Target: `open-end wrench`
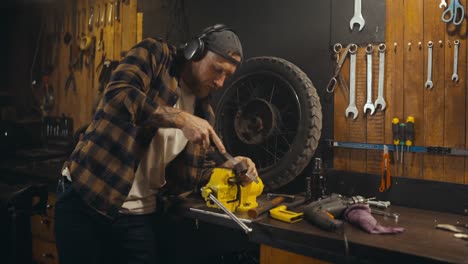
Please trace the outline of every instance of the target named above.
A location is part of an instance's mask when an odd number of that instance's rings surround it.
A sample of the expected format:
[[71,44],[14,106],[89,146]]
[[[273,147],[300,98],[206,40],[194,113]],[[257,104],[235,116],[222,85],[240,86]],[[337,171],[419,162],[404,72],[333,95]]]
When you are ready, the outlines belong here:
[[427,80],[425,84],[425,87],[429,89],[431,89],[433,88],[432,75],[432,52],[433,42],[431,41],[429,41],[427,45],[428,45],[428,65]]
[[374,105],[372,101],[372,60],[373,48],[372,44],[370,44],[366,47],[367,65],[367,98],[366,103],[364,106],[364,113],[366,113],[368,109],[369,110],[371,115],[374,114],[375,109]]
[[354,3],[354,16],[351,18],[350,23],[350,28],[352,32],[355,23],[359,25],[359,30],[360,32],[363,28],[365,24],[365,21],[362,15],[361,8],[361,0],[355,0]]
[[349,116],[350,113],[354,114],[353,115],[353,119],[356,119],[358,115],[358,110],[355,103],[356,89],[356,59],[357,45],[355,44],[351,44],[350,47],[349,51],[350,55],[350,85],[349,104],[345,112],[346,116]]
[[446,8],[447,6],[446,0],[441,0],[440,5],[439,3],[439,8]]
[[382,112],[386,108],[386,103],[383,96],[384,86],[384,75],[385,67],[384,69],[385,61],[385,55],[386,45],[383,43],[378,46],[379,56],[379,68],[378,89],[378,96],[376,100],[374,105],[376,109],[380,104]]
[[456,82],[459,80],[458,71],[458,54],[459,44],[460,44],[459,40],[455,40],[454,43],[454,54],[453,71],[452,80]]

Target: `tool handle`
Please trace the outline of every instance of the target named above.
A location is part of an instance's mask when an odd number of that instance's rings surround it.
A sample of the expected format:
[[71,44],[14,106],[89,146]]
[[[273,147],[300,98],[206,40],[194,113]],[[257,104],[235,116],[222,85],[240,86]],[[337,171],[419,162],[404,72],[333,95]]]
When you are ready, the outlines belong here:
[[406,139],[405,131],[406,129],[406,124],[404,123],[400,123],[399,126],[399,140],[401,145],[403,145],[405,143]]
[[247,212],[248,216],[253,219],[268,211],[274,207],[275,207],[283,202],[285,199],[286,198],[280,196],[273,199],[267,203],[263,205],[256,208],[250,209]]
[[392,123],[392,127],[393,139],[394,145],[398,145],[400,141],[399,138],[399,119],[397,118],[393,118]]
[[304,218],[309,222],[327,231],[337,231],[342,229],[343,227],[343,222],[339,220],[333,219],[330,215],[330,214],[325,211],[312,209],[312,210],[305,209],[304,212]]
[[406,127],[405,132],[405,144],[406,146],[410,146],[413,144],[414,138],[414,117],[410,116],[407,119]]

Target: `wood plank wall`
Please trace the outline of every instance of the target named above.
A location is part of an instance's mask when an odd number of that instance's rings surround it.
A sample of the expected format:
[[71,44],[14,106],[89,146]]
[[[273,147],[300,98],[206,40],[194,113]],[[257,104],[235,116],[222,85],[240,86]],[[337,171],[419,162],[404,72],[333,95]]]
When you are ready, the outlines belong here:
[[[439,8],[440,1],[408,0],[401,1],[387,0],[386,23],[386,42],[387,48],[385,70],[385,98],[387,105],[385,112],[378,110],[374,115],[364,114],[363,109],[366,100],[365,45],[360,46],[357,53],[357,84],[356,101],[360,116],[355,120],[345,117],[345,110],[348,104],[348,94],[338,87],[335,93],[334,132],[334,140],[341,141],[393,144],[391,126],[392,118],[396,117],[405,122],[408,116],[415,117],[415,135],[414,146],[441,146],[468,149],[468,122],[466,122],[468,108],[466,104],[467,96],[466,90],[467,62],[466,19],[458,26],[440,21],[443,10]],[[393,176],[397,176],[468,184],[468,162],[462,157],[404,153],[403,165],[393,157],[391,169]],[[336,169],[368,173],[380,175],[382,151],[374,151],[343,149],[335,149],[334,165]],[[427,59],[428,51],[427,44],[431,40],[433,44],[433,71],[432,80],[435,86],[431,89],[424,88],[427,77]],[[459,40],[458,82],[452,81],[454,49],[454,40]],[[377,94],[378,66],[378,53],[374,52],[373,66],[373,101]],[[347,60],[342,71],[346,80],[349,80],[349,63]],[[460,0],[461,4],[466,8],[468,0]],[[373,43],[376,48],[378,43]]]
[[[386,0],[387,10],[386,35],[385,98],[387,105],[385,112],[379,110],[373,115],[363,114],[363,109],[366,99],[366,66],[365,45],[360,46],[357,52],[357,87],[356,102],[360,113],[357,119],[346,118],[344,113],[348,103],[349,92],[337,87],[335,94],[335,108],[334,139],[340,141],[363,142],[392,144],[391,121],[394,116],[406,121],[407,116],[414,116],[416,121],[415,145],[424,146],[441,146],[461,148],[467,148],[468,137],[466,117],[468,112],[466,86],[467,66],[466,18],[459,27],[440,21],[442,10],[438,7],[439,1],[410,0],[398,1]],[[99,73],[96,69],[104,53],[108,59],[119,60],[121,51],[127,50],[141,39],[142,32],[143,14],[137,12],[137,0],[122,1],[120,5],[120,21],[109,20],[110,4],[116,0],[77,0],[64,2],[60,9],[63,14],[63,22],[60,29],[61,39],[66,31],[77,32],[96,37],[99,42],[103,30],[104,51],[97,50],[93,62],[74,72],[78,91],[69,90],[67,94],[64,89],[66,80],[69,75],[69,48],[62,40],[52,47],[57,66],[51,77],[52,84],[55,88],[56,104],[53,114],[58,115],[64,113],[74,118],[75,129],[89,122],[93,104],[97,94]],[[429,155],[405,153],[404,164],[394,162],[391,168],[393,176],[399,176],[468,184],[468,165],[463,157]],[[338,169],[375,174],[380,174],[381,151],[335,149],[334,167]],[[427,41],[433,41],[433,76],[434,88],[430,90],[424,87],[427,74]],[[94,25],[91,32],[83,23],[89,19],[91,6],[101,17],[102,9],[106,7],[105,24]],[[458,70],[459,82],[452,82],[453,55],[455,39],[460,41]],[[373,64],[373,101],[377,94],[378,68],[378,53],[374,49]],[[345,79],[349,81],[349,60],[346,60],[342,71]],[[48,23],[48,32],[54,31],[54,20]],[[76,44],[74,44],[73,59],[77,56]],[[468,0],[461,0],[462,5],[466,7]],[[115,15],[115,5],[112,9]],[[373,43],[376,49],[378,43]]]
[[[51,14],[58,16],[58,19],[51,19],[47,23],[47,32],[53,32],[55,27],[54,22],[62,23],[60,30],[60,41],[54,44],[54,56],[58,58],[51,79],[54,89],[56,100],[56,105],[52,114],[57,115],[65,114],[71,116],[74,120],[74,128],[76,129],[90,121],[93,105],[97,97],[99,84],[98,77],[101,70],[97,68],[104,55],[111,60],[119,60],[121,51],[128,50],[140,40],[143,17],[141,13],[137,14],[137,0],[120,1],[120,21],[114,20],[115,10],[114,0],[77,0],[73,1],[65,1],[54,10],[44,10],[46,16],[53,17]],[[96,37],[96,46],[101,39],[101,30],[104,43],[104,50],[97,49],[93,60],[88,64],[84,63],[83,67],[74,71],[77,89],[75,93],[71,88],[65,92],[65,84],[70,72],[68,66],[70,62],[70,45],[72,45],[73,54],[72,60],[76,58],[78,53],[78,48],[75,32],[79,36],[83,34]],[[66,45],[63,40],[64,32],[71,32],[73,36],[72,44]],[[93,27],[91,31],[88,27],[88,22],[91,12],[91,6],[94,11]],[[101,22],[101,17],[105,7],[104,25]],[[112,5],[112,16],[109,21],[109,12]],[[99,16],[99,21],[96,25],[96,16]]]

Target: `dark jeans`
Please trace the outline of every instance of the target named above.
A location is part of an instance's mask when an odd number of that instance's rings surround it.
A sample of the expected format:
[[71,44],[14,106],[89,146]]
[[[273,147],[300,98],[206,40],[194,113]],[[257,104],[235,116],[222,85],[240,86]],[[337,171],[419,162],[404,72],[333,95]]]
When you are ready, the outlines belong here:
[[156,245],[154,232],[153,228],[155,215],[125,215],[121,214],[118,218],[112,221],[106,217],[100,214],[83,202],[77,193],[71,187],[69,182],[66,179],[65,182],[59,182],[57,193],[57,199],[55,213],[55,230],[56,242],[60,264],[82,263],[93,264],[110,263],[114,264],[121,263],[157,263]]

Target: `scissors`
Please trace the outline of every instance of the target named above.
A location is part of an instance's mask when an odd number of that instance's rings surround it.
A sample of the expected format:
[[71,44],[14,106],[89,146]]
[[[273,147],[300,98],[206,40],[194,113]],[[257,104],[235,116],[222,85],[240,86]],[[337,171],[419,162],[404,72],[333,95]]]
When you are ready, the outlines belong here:
[[[452,21],[454,25],[460,25],[462,22],[464,18],[464,7],[460,4],[459,0],[452,0],[450,3],[448,8],[443,12],[442,17],[442,21],[447,23]],[[457,22],[457,17],[459,17],[459,19]]]
[[390,165],[390,161],[388,147],[387,145],[384,145],[384,151],[382,163],[382,170],[381,183],[379,188],[379,192],[383,192],[391,187],[391,180]]

